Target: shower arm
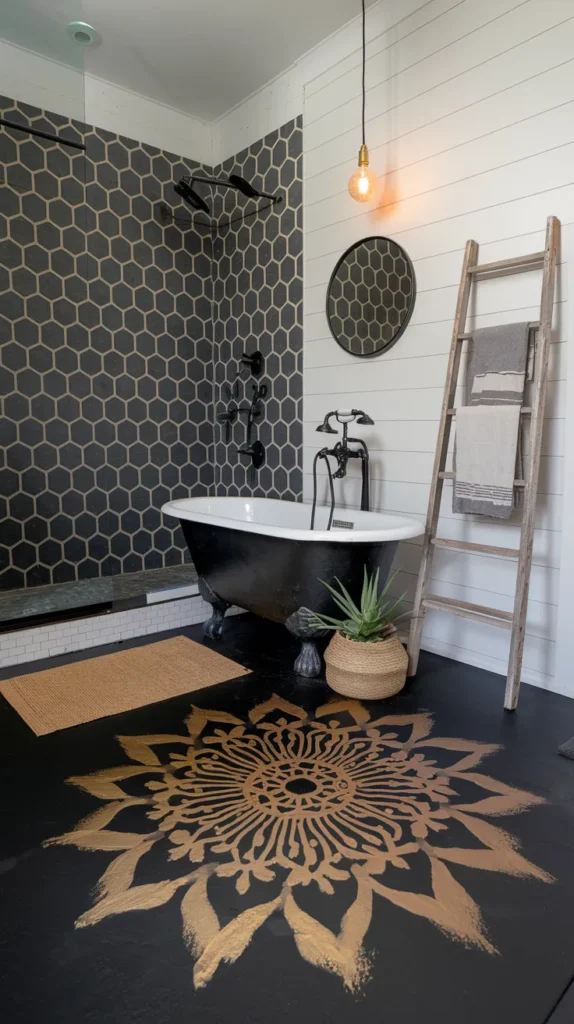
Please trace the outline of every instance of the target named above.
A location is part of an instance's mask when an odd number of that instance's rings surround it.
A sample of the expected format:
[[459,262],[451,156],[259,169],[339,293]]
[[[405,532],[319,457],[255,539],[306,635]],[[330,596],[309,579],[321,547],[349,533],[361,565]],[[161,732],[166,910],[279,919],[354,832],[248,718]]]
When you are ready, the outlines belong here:
[[[240,188],[232,182],[214,178],[205,177],[197,175],[185,175],[182,179],[191,185],[198,183],[206,184],[212,186],[231,189],[237,192],[241,192]],[[274,204],[282,201],[282,197],[265,192],[259,192],[254,198],[264,198],[268,199]]]

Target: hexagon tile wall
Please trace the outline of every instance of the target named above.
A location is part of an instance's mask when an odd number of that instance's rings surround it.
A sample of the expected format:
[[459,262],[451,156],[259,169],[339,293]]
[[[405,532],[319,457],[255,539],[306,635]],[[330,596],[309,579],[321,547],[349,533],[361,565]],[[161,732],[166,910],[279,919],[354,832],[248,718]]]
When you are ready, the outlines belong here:
[[[0,134],[0,589],[41,585],[179,564],[188,557],[182,534],[161,520],[160,507],[168,498],[206,492],[246,493],[245,469],[232,446],[213,445],[213,373],[219,384],[229,377],[229,360],[259,346],[265,354],[270,393],[259,437],[268,445],[268,462],[258,478],[256,493],[293,498],[301,497],[301,355],[302,345],[301,122],[292,122],[215,171],[236,169],[269,191],[279,188],[288,200],[280,211],[224,227],[234,207],[215,201],[213,227],[163,225],[157,207],[164,200],[186,219],[190,210],[177,203],[171,183],[200,165],[167,152],[0,97],[3,116],[87,141],[86,155],[14,131]],[[235,443],[244,440],[236,427]]]
[[[216,174],[238,173],[262,190],[282,195],[284,203],[243,221],[240,214],[255,207],[230,193],[217,199],[214,210],[219,226],[213,250],[215,399],[217,414],[226,408],[221,399],[221,385],[229,379],[229,367],[236,364],[243,351],[261,350],[266,359],[263,380],[269,382],[269,394],[257,435],[266,448],[266,464],[258,471],[253,488],[247,464],[236,455],[236,448],[245,441],[245,422],[235,424],[230,445],[223,444],[223,428],[216,426],[216,486],[219,494],[243,494],[250,490],[256,495],[294,500],[302,499],[302,356],[303,338],[302,315],[302,118],[294,119],[215,169]],[[252,377],[245,382],[245,396],[249,400]]]
[[0,423],[0,588],[32,586],[179,564],[187,556],[182,534],[161,519],[160,506],[172,496],[204,492],[213,485],[211,233],[161,226],[156,219],[156,204],[165,197],[173,204],[172,182],[191,166],[176,156],[3,98],[0,108],[4,116],[76,138],[86,135],[87,155],[16,132],[0,132],[0,394],[4,401]]
[[381,236],[373,236],[353,244],[341,257],[331,278],[328,289],[327,308],[330,329],[339,345],[353,355],[367,357],[382,354],[394,345],[407,326],[413,311],[416,294],[416,284],[414,270],[406,252],[394,240]]

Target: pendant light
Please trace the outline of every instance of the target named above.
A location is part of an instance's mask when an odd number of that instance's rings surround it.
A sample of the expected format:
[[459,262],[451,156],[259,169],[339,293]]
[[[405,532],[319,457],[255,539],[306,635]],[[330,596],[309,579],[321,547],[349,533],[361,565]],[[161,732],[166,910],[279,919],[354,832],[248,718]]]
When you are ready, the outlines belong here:
[[378,182],[376,176],[369,168],[369,154],[365,138],[365,118],[366,86],[365,82],[366,68],[366,23],[365,0],[362,0],[362,143],[359,151],[358,162],[358,168],[350,178],[348,187],[351,197],[358,202],[368,202],[374,198]]

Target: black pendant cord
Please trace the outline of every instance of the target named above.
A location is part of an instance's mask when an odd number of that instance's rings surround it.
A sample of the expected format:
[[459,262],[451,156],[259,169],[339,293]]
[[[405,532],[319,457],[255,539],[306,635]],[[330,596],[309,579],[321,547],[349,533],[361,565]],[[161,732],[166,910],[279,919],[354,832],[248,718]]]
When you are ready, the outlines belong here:
[[86,151],[86,144],[67,139],[54,133],[47,132],[31,126],[22,124],[0,117],[0,126],[13,130],[17,130],[40,138],[82,151]]
[[365,124],[366,102],[366,19],[365,0],[362,0],[362,144],[366,145]]

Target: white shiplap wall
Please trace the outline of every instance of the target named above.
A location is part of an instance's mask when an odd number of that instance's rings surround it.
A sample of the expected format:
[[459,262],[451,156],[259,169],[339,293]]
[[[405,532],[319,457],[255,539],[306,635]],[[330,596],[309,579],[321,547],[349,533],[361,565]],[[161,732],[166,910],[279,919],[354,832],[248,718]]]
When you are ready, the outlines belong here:
[[[360,52],[356,48],[304,86],[305,348],[304,352],[305,498],[312,496],[311,463],[319,442],[314,429],[330,408],[363,407],[377,422],[363,433],[372,453],[373,501],[377,508],[413,515],[424,521],[461,263],[466,239],[476,238],[484,262],[542,249],[547,215],[556,214],[565,225],[574,221],[574,2],[562,0],[430,0],[401,18],[404,4],[386,3],[387,28],[369,34],[367,77],[367,133],[373,168],[385,183],[382,201],[377,209],[361,208],[348,197],[347,185],[360,141]],[[326,286],[335,261],[346,247],[367,234],[388,234],[407,249],[417,274],[418,298],[410,327],[386,356],[364,361],[347,356],[330,337],[324,310]],[[554,676],[561,536],[566,359],[567,253],[561,259],[526,643],[522,678],[548,688],[573,692]],[[515,562],[439,551],[435,555],[433,589],[441,595],[512,610]],[[423,647],[505,674],[509,639],[507,632],[430,611],[425,628]],[[469,327],[537,319],[541,275],[529,274],[482,283],[474,299]],[[452,487],[445,485],[440,530],[444,537],[517,547],[517,526],[453,515],[451,508]],[[401,545],[396,563],[401,567],[398,585],[412,601],[421,545],[415,541]],[[350,507],[358,501],[359,483],[354,466],[340,493]]]

